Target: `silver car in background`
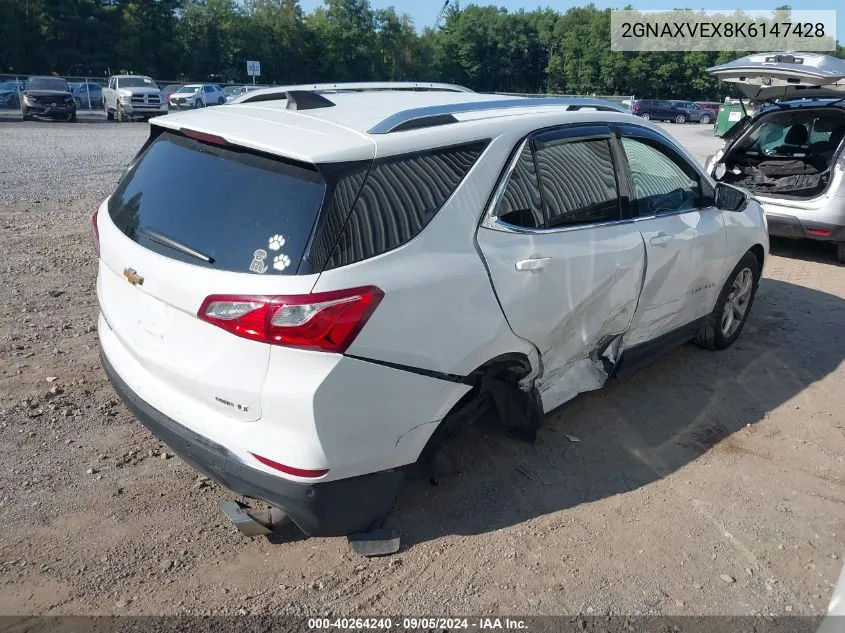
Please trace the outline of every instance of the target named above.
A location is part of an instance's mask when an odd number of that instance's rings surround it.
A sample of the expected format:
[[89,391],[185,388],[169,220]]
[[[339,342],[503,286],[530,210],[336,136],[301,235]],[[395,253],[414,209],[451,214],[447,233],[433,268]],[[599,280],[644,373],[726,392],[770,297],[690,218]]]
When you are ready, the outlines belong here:
[[723,65],[707,69],[711,74],[734,85],[748,98],[764,105],[725,134],[725,146],[707,162],[707,170],[718,180],[744,188],[760,201],[766,214],[770,235],[788,238],[821,240],[835,244],[838,262],[845,263],[845,60],[813,53],[762,53],[745,57]]

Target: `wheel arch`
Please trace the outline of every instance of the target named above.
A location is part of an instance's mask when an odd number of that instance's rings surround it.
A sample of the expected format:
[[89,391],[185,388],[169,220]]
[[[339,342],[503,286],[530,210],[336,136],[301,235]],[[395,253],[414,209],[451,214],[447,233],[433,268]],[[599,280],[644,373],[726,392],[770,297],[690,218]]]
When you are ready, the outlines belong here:
[[433,456],[450,438],[478,420],[492,409],[498,414],[501,423],[512,435],[532,440],[543,414],[542,402],[533,380],[539,371],[527,353],[514,351],[499,354],[483,363],[467,375],[464,381],[472,387],[458,401],[436,427],[420,453],[417,463],[423,471],[431,470]]
[[757,259],[761,276],[764,267],[765,259],[765,251],[764,247],[760,244],[754,244],[749,250]]

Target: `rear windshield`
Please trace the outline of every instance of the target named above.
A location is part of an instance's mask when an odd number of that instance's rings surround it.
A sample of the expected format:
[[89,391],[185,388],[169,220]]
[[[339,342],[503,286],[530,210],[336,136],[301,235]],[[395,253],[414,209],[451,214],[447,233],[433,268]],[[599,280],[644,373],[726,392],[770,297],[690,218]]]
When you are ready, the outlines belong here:
[[317,170],[242,151],[211,145],[171,133],[161,133],[123,178],[109,202],[109,213],[115,224],[131,239],[149,249],[171,258],[221,270],[259,274],[295,274],[301,260],[323,201],[326,185]]

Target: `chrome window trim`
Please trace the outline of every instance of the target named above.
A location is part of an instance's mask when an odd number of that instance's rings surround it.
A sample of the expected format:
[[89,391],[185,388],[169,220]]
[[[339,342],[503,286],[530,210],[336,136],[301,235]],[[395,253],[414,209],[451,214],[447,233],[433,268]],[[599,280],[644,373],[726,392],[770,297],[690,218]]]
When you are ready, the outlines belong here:
[[597,222],[586,224],[578,224],[547,228],[531,228],[512,225],[490,215],[486,214],[481,224],[483,228],[500,231],[500,232],[530,234],[534,235],[558,233],[629,224],[635,224],[639,222],[661,218],[670,217],[693,212],[704,212],[718,209],[712,205],[708,207],[696,207],[689,209],[657,214]]
[[528,234],[534,235],[543,234],[550,234],[577,231],[608,226],[631,224],[635,222],[636,218],[629,218],[584,224],[566,225],[558,227],[544,228],[531,228],[512,225],[502,221],[498,218],[494,218],[487,215],[482,223],[482,227],[502,232]]

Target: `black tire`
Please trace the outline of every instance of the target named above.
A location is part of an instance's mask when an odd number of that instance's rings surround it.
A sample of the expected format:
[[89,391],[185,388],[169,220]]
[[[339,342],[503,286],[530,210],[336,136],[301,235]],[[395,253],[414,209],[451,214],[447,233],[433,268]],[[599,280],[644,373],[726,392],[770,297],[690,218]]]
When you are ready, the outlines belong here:
[[674,119],[674,122],[678,124],[683,124],[687,121],[686,115],[682,114],[678,114]]
[[218,99],[218,105],[222,105],[226,103],[225,98],[222,97]]
[[[726,349],[734,343],[740,334],[749,316],[759,283],[760,273],[760,264],[756,256],[750,251],[745,253],[731,273],[721,291],[713,311],[708,317],[695,339],[695,343],[702,347],[713,350],[721,350]],[[750,270],[751,278],[751,284],[750,293],[744,302],[737,305],[744,308],[739,324],[735,329],[731,330],[729,324],[727,333],[723,325],[726,306],[729,299],[733,299],[735,282],[740,282],[741,276]],[[732,316],[731,323],[736,318]]]
[[28,114],[26,107],[22,107],[22,120],[25,121],[31,120],[32,117]]
[[706,115],[702,115],[699,121],[701,123],[706,125],[707,124],[711,123],[711,118],[710,116],[705,114]]
[[642,119],[649,120],[651,119],[651,117],[649,113],[643,113],[644,114],[640,115]]
[[124,122],[127,120],[126,117],[124,110],[121,104],[119,103],[118,102],[117,107],[116,118],[118,122]]
[[68,120],[69,122],[73,123],[77,122],[77,112],[75,111],[73,111]]
[[845,264],[845,243],[837,243],[836,246],[837,251],[836,252],[836,257],[838,262]]
[[194,107],[196,109],[203,107],[204,107],[204,103],[200,99],[196,99],[198,100],[195,100]]

